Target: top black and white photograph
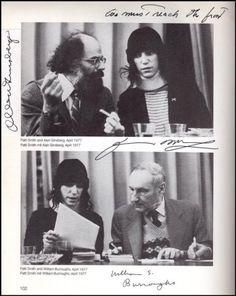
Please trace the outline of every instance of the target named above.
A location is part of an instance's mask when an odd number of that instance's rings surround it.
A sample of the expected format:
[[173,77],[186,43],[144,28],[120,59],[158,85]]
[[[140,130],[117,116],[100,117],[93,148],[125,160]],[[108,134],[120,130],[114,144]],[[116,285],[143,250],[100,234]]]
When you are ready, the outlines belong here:
[[159,137],[184,136],[213,136],[213,24],[118,23],[81,23],[22,23],[21,74],[21,136],[115,136],[136,137],[151,136]]

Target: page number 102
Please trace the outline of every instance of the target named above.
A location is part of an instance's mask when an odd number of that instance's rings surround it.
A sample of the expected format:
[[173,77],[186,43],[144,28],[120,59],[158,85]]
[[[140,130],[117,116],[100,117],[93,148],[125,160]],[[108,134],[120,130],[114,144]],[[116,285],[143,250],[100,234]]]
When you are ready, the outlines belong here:
[[28,287],[26,286],[20,286],[20,290],[25,291],[27,291]]

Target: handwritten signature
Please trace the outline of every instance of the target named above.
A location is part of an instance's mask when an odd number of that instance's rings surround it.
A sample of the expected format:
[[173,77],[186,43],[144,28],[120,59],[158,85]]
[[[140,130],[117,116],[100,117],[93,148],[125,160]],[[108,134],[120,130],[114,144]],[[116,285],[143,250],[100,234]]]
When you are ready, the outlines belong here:
[[111,277],[124,276],[140,276],[143,274],[137,273],[133,273],[129,272],[125,269],[123,270],[122,270],[118,272],[112,270],[111,275]]
[[123,145],[143,144],[150,145],[154,145],[157,143],[149,142],[125,142],[129,139],[127,138],[124,139],[124,140],[113,143],[113,144],[98,154],[95,158],[95,160],[98,160],[103,158],[114,151],[118,148]]
[[[165,147],[164,151],[173,151],[182,149],[187,148],[195,148],[213,150],[219,149],[216,147],[207,146],[207,144],[211,144],[215,142],[215,140],[200,141],[190,142],[182,140],[176,139],[178,140],[169,139],[161,142],[160,145],[165,145],[168,147]],[[124,145],[131,145],[139,144],[152,145],[156,145],[156,143],[150,142],[126,142],[129,138],[125,138],[124,140],[113,143],[113,144],[99,153],[95,158],[95,160],[99,160],[103,158],[117,149],[121,146]]]
[[7,98],[6,102],[4,106],[5,111],[4,116],[6,118],[5,123],[6,127],[10,130],[14,132],[17,132],[18,128],[16,124],[15,123],[13,116],[14,114],[13,109],[11,103],[11,99],[12,93],[11,93],[12,73],[12,62],[11,43],[19,43],[19,40],[11,39],[10,32],[6,30],[7,38],[7,42],[6,53],[4,54],[4,58],[8,60],[8,77],[4,77],[2,84],[3,87],[6,87],[7,91]]
[[144,4],[139,7],[141,8],[136,10],[122,11],[117,10],[119,9],[114,8],[110,10],[105,13],[105,17],[117,17],[121,16],[130,17],[159,17],[163,18],[166,17],[179,18],[179,16],[184,16],[187,18],[191,17],[192,18],[200,18],[202,24],[210,19],[218,19],[222,18],[222,17],[228,9],[227,7],[211,7],[209,11],[207,13],[202,9],[198,8],[194,8],[190,9],[187,13],[182,12],[179,10],[169,10],[171,9],[162,5],[156,4],[147,3],[149,4]]
[[169,280],[167,280],[164,282],[152,282],[154,281],[146,282],[133,282],[129,279],[131,278],[127,278],[123,281],[122,285],[124,288],[128,287],[132,287],[136,288],[145,287],[155,286],[158,291],[159,291],[165,286],[171,285],[175,285],[175,282],[169,282]]
[[196,142],[198,141],[192,142],[190,142],[182,140],[177,140],[169,139],[160,143],[160,145],[162,145],[166,144],[168,147],[165,148],[164,151],[173,151],[182,149],[187,148],[196,148],[207,149],[211,149],[215,150],[219,148],[216,147],[203,146],[201,145],[207,144],[211,144],[215,142],[215,140],[209,140],[201,142]]

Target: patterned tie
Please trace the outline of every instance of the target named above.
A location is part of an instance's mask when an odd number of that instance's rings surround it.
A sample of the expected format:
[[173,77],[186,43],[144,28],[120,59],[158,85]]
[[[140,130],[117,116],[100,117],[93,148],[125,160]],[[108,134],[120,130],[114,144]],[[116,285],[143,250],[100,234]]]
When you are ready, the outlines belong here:
[[74,90],[71,95],[73,102],[71,110],[72,127],[72,131],[74,135],[78,135],[79,131],[79,127],[80,109],[80,103],[81,101],[78,95],[78,92]]
[[154,210],[149,213],[149,214],[152,219],[152,223],[158,227],[162,226],[161,225],[161,223],[158,219],[158,212]]

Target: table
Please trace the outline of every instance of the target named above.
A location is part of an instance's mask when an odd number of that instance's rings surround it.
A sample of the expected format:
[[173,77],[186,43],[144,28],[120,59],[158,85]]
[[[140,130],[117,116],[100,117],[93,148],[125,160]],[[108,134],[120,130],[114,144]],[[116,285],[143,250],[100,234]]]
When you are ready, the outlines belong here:
[[[151,266],[213,266],[213,260],[157,260],[141,260],[135,261],[133,260],[131,254],[130,257],[123,258],[118,256],[116,260],[115,261],[112,257],[108,262],[108,259],[102,260],[96,260],[90,259],[80,260],[73,258],[72,257],[72,261],[68,264],[62,264],[65,265],[97,265],[95,266],[102,265],[104,266],[109,265],[128,265]],[[39,263],[37,264],[37,260],[32,260],[33,256],[37,256],[38,255],[34,255],[30,254],[32,255],[21,255],[21,264],[23,265],[62,265],[55,261],[54,259],[54,262],[49,260],[48,254],[47,257],[47,263],[43,263],[42,259],[38,261]]]

